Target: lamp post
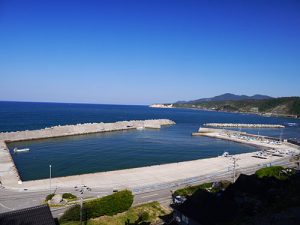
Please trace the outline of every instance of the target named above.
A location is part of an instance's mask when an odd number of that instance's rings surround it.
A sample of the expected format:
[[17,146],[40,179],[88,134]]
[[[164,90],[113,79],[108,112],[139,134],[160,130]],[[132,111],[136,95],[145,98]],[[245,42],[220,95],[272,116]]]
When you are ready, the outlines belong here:
[[50,163],[49,168],[49,179],[50,177],[49,182],[49,189],[51,195],[51,181],[52,171],[52,167]]
[[89,191],[91,191],[91,187],[90,189],[89,187],[85,185],[82,185],[78,187],[77,186],[73,187],[76,189],[74,190],[80,193],[80,225],[82,225],[82,217],[83,201],[83,196],[84,192]]

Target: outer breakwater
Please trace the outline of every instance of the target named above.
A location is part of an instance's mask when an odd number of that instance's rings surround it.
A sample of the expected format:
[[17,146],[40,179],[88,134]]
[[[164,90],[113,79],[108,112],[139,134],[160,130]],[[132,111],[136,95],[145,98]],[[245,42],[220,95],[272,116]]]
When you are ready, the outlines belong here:
[[155,120],[145,120],[123,121],[112,123],[89,123],[73,125],[57,126],[52,127],[38,130],[31,130],[11,132],[4,132],[0,133],[0,181],[3,186],[13,186],[17,184],[22,182],[16,167],[10,153],[6,143],[11,142],[42,139],[60,137],[79,135],[89,134],[96,133],[117,131],[137,129],[144,129],[149,128],[154,129],[158,129],[165,125],[172,125],[176,122],[166,119],[157,119]]
[[285,128],[285,126],[276,124],[249,124],[231,123],[207,123],[203,125],[205,126],[214,127],[225,127],[232,128]]
[[41,139],[59,137],[79,135],[96,133],[126,130],[135,129],[140,129],[149,128],[158,129],[164,125],[172,125],[176,123],[172,121],[167,119],[159,119],[155,120],[141,120],[127,121],[123,121],[112,123],[89,123],[73,125],[57,126],[52,127],[38,130],[31,130],[12,132],[6,132],[0,133],[0,141],[11,142]]

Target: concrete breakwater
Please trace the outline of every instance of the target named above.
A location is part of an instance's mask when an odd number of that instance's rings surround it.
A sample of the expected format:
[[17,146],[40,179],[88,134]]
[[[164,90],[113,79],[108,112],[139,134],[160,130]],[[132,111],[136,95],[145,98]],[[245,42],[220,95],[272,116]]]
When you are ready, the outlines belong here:
[[207,123],[203,125],[205,126],[214,127],[220,127],[237,128],[285,128],[285,126],[276,124],[249,124],[231,123]]
[[202,128],[199,128],[198,132],[192,133],[193,136],[204,136],[208,137],[221,139],[235,142],[254,146],[262,148],[273,149],[281,150],[284,151],[288,151],[291,153],[298,154],[300,153],[300,149],[297,145],[287,142],[286,140],[282,141],[276,140],[273,138],[265,136],[250,134],[249,134],[245,132],[241,132],[237,131],[220,129],[210,128],[206,128],[200,127]]
[[96,133],[103,132],[117,131],[135,129],[140,129],[149,128],[158,129],[162,126],[167,125],[172,125],[176,123],[168,119],[157,119],[155,120],[143,120],[123,121],[112,123],[88,123],[73,125],[56,126],[48,128],[37,130],[31,130],[11,132],[4,132],[0,133],[0,141],[10,142],[30,140],[60,137],[76,135]]
[[112,123],[89,123],[73,125],[57,126],[52,127],[38,130],[9,132],[4,132],[0,133],[0,181],[3,186],[13,186],[22,183],[17,169],[15,165],[6,143],[11,142],[21,141],[42,139],[59,137],[79,135],[96,133],[127,130],[137,129],[139,130],[149,128],[154,129],[158,129],[165,125],[172,125],[176,122],[166,119],[157,119],[155,120],[145,120],[123,121]]

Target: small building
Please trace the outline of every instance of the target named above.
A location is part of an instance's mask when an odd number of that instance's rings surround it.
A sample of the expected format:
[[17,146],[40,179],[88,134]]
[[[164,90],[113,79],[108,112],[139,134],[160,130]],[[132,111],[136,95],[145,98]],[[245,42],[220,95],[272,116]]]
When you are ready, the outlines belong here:
[[48,205],[39,205],[41,206],[37,206],[18,210],[7,212],[0,214],[0,224],[3,225],[58,225],[58,224],[52,216],[50,209]]

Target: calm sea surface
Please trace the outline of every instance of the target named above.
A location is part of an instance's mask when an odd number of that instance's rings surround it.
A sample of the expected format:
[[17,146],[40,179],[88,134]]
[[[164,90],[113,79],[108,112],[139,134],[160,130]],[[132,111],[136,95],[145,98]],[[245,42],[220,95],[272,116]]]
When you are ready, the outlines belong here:
[[161,118],[167,118],[175,121],[176,125],[163,128],[159,130],[127,131],[59,138],[35,141],[18,142],[9,144],[10,151],[15,147],[21,148],[29,146],[30,152],[26,153],[12,154],[16,165],[23,180],[31,180],[49,177],[49,164],[52,164],[52,173],[54,177],[96,172],[138,167],[205,158],[219,156],[226,150],[231,154],[255,151],[254,147],[203,137],[192,137],[191,133],[197,130],[202,124],[210,122],[264,123],[271,123],[287,125],[289,123],[296,123],[296,126],[288,126],[284,129],[262,129],[258,130],[252,129],[242,129],[245,131],[279,137],[282,131],[285,138],[295,138],[300,139],[300,121],[295,119],[261,117],[254,115],[250,115],[183,109],[164,109],[150,108],[146,106],[103,105],[81,104],[34,103],[0,102],[0,132],[7,131],[27,130],[38,129],[58,125],[73,124],[91,122],[112,122],[124,120],[139,120]]

